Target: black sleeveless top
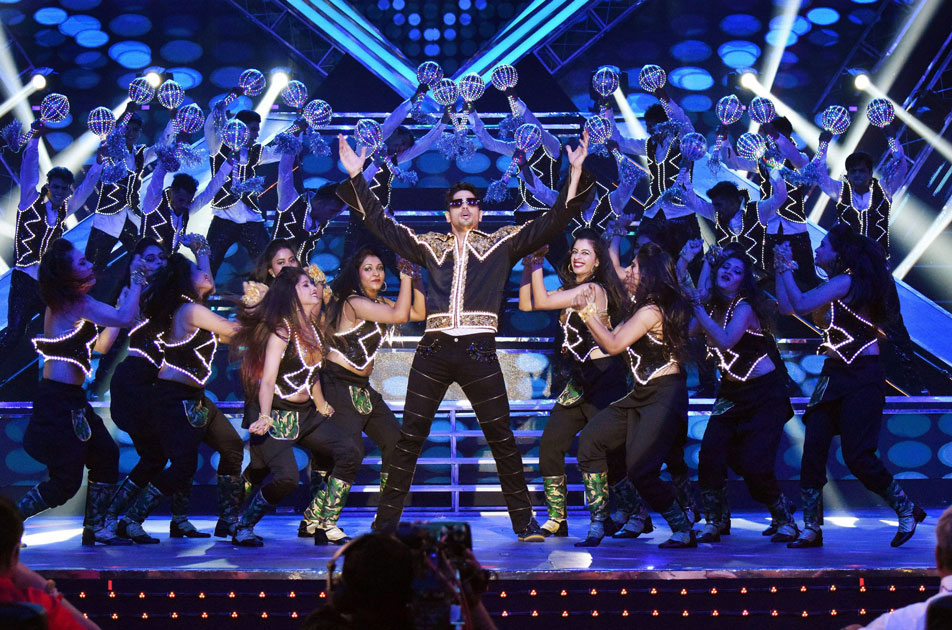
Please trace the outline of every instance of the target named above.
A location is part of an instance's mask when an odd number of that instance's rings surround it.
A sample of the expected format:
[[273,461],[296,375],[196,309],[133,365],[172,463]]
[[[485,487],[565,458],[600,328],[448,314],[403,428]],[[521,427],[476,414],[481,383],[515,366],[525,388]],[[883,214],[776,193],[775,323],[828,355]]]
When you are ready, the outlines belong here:
[[197,327],[190,336],[183,340],[175,343],[161,342],[161,347],[164,353],[164,364],[188,376],[195,381],[198,386],[204,386],[212,371],[212,362],[217,346],[217,340],[213,332]]
[[388,335],[388,327],[381,323],[364,320],[355,326],[345,331],[334,333],[334,346],[331,350],[342,357],[350,366],[357,370],[365,370],[373,361],[376,354],[385,341]]
[[731,220],[715,211],[715,234],[717,245],[723,248],[734,243],[743,248],[750,261],[762,269],[764,265],[764,259],[766,247],[766,225],[759,220],[758,202],[748,200],[739,211],[741,218],[741,228],[739,232],[735,232],[731,226]]
[[562,353],[569,356],[577,363],[583,363],[588,360],[591,353],[599,347],[592,334],[576,309],[570,307],[565,310],[565,315],[560,322],[563,333]]
[[647,333],[626,349],[629,367],[637,385],[646,385],[656,373],[677,362],[669,356],[662,340],[656,338],[651,333]]
[[134,170],[130,170],[126,166],[126,175],[116,183],[111,184],[103,183],[101,187],[96,213],[103,215],[115,215],[127,206],[136,213],[140,213],[140,192],[142,177],[145,165],[144,160],[145,145],[136,145],[133,149]]
[[[180,239],[186,232],[190,214],[187,210],[180,216],[173,217],[173,211],[171,203],[171,188],[167,187],[162,194],[162,200],[154,211],[143,215],[142,221],[141,234],[155,239],[169,253],[174,252]],[[181,224],[176,227],[175,223],[181,220]]]
[[140,357],[148,361],[156,368],[160,368],[164,357],[161,336],[164,331],[163,328],[153,323],[148,318],[137,323],[129,332],[129,340],[128,351],[130,355]]
[[63,361],[78,366],[87,377],[92,375],[91,360],[94,345],[98,336],[98,328],[93,322],[83,319],[73,329],[55,338],[38,337],[31,340],[37,352],[47,361]]
[[829,321],[827,325],[823,330],[823,340],[820,346],[820,350],[827,349],[832,350],[834,358],[850,365],[862,351],[877,341],[877,327],[847,306],[844,302],[838,299],[830,304]]
[[[782,218],[793,223],[806,223],[805,204],[805,185],[796,185],[786,182],[788,194],[786,199],[776,213]],[[766,200],[772,195],[773,187],[769,177],[769,171],[762,161],[758,166],[758,171],[761,178],[760,191],[762,200]],[[784,160],[784,166],[793,171],[795,166],[788,160]]]
[[15,231],[14,258],[16,267],[29,267],[40,262],[42,257],[51,243],[63,235],[63,221],[65,217],[65,211],[69,203],[69,197],[64,201],[63,205],[56,209],[56,219],[54,224],[49,224],[45,197],[42,193],[27,209],[17,211]]
[[891,205],[878,179],[873,178],[871,184],[870,202],[867,209],[855,208],[853,198],[854,194],[852,186],[848,180],[843,180],[841,197],[837,204],[838,221],[848,224],[852,230],[877,242],[885,251],[887,258],[889,257],[889,217]]
[[[297,334],[289,327],[291,331],[288,343],[281,360],[275,382],[275,394],[282,399],[286,399],[303,392],[309,392],[319,376],[319,371],[322,362],[318,361],[312,364],[308,364],[306,358],[306,350]],[[313,331],[316,339],[317,332]]]
[[[549,155],[543,143],[527,160],[528,166],[546,187],[553,190],[558,190],[558,185],[560,165],[560,154],[554,158]],[[520,196],[524,203],[535,210],[547,210],[549,205],[536,198],[526,186],[521,176],[518,180]]]
[[[718,359],[718,368],[733,379],[739,381],[746,381],[759,363],[769,356],[770,345],[772,338],[765,333],[748,328],[735,345],[730,348],[725,349],[709,346],[709,351]],[[720,324],[726,328],[739,304],[745,300],[737,296],[729,305]]]
[[[233,206],[240,200],[252,211],[260,214],[260,210],[257,204],[258,195],[248,192],[244,193],[239,196],[232,193],[231,188],[232,183],[249,179],[256,176],[256,168],[260,164],[263,148],[261,144],[255,142],[248,150],[248,163],[236,163],[224,184],[215,196],[212,202],[212,209],[227,209]],[[223,144],[218,153],[211,158],[211,172],[216,174],[233,151]]]
[[656,158],[658,141],[654,136],[646,141],[646,152],[649,174],[649,196],[644,205],[646,209],[655,204],[666,190],[675,184],[680,171],[682,155],[680,149],[680,142],[676,139],[671,141],[664,159],[659,162]]
[[385,208],[389,208],[391,202],[391,198],[393,186],[394,176],[388,164],[383,161],[375,161],[374,163],[378,169],[374,176],[368,184],[369,188],[377,198],[381,205]]

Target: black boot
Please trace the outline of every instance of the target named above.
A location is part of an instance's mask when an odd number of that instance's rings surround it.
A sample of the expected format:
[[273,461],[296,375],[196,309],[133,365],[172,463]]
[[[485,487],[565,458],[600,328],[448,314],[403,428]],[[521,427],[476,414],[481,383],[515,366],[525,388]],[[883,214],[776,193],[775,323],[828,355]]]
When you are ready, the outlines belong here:
[[768,506],[772,519],[772,524],[776,529],[770,541],[776,543],[790,543],[796,540],[799,534],[795,519],[793,517],[787,501],[782,493],[777,500]]
[[231,540],[234,545],[250,547],[259,547],[263,546],[263,540],[254,533],[254,525],[258,523],[265,514],[273,510],[275,506],[269,503],[263,496],[260,489],[256,494],[240,517],[237,523],[235,534]]
[[170,522],[170,538],[210,538],[211,534],[199,531],[188,519],[189,508],[190,504],[190,489],[173,493],[171,500],[171,505],[172,519]]
[[[318,529],[323,534],[321,519],[324,504],[326,500],[327,487],[326,480],[327,472],[312,470],[309,487],[310,491],[311,501],[304,512],[304,518],[299,522],[298,537],[308,538],[317,536]],[[317,542],[317,537],[314,544],[328,544],[325,535],[322,542]]]
[[909,540],[915,532],[917,524],[926,518],[926,513],[921,507],[910,500],[894,479],[883,495],[889,505],[895,510],[899,520],[898,530],[891,543],[891,547],[899,547]]
[[219,518],[214,533],[217,538],[231,538],[235,532],[235,528],[244,498],[244,478],[240,475],[217,475],[217,487]]
[[[672,483],[675,489],[677,499],[690,522],[695,523],[700,522],[702,515],[695,497],[694,484],[688,475],[672,475]],[[729,521],[730,519],[729,509],[727,509],[725,515],[728,525],[726,531],[722,531],[722,535],[726,535],[730,533]]]
[[141,524],[157,506],[163,497],[162,493],[151,483],[140,491],[135,500],[126,512],[118,526],[118,536],[131,538],[136,544],[157,544],[159,540],[147,534]]
[[20,513],[23,521],[50,508],[41,495],[37,486],[35,486],[24,495],[17,504],[17,508]]
[[[781,523],[772,519],[771,524],[760,533],[764,536],[774,536],[779,530]],[[786,501],[786,512],[792,516],[796,512],[796,507],[794,503],[788,500]]]
[[[631,483],[626,479],[622,483],[627,484],[630,491],[624,489],[624,499],[627,504],[629,514],[623,525],[617,521],[621,528],[613,534],[612,538],[623,539],[633,539],[653,531],[653,523],[646,504],[641,496]],[[621,485],[617,484],[616,489]]]
[[109,545],[131,545],[131,541],[119,537],[116,532],[116,521],[107,519],[107,512],[115,494],[117,488],[116,484],[111,484],[88,481],[82,539],[82,546],[93,546],[97,543]]
[[705,489],[701,491],[702,502],[706,518],[706,523],[697,537],[697,543],[710,543],[719,542],[722,534],[730,529],[730,522],[724,517],[727,510],[727,486],[715,489]]
[[667,522],[672,532],[672,537],[667,541],[659,545],[659,548],[666,549],[691,548],[696,548],[698,543],[691,523],[684,510],[676,500],[668,509],[661,513]]
[[128,476],[119,485],[107,509],[106,518],[107,522],[111,520],[118,523],[119,519],[141,490]]
[[804,526],[797,539],[787,544],[787,548],[810,548],[821,547],[823,543],[822,536],[823,512],[822,489],[808,488],[802,488],[801,493],[803,504]]

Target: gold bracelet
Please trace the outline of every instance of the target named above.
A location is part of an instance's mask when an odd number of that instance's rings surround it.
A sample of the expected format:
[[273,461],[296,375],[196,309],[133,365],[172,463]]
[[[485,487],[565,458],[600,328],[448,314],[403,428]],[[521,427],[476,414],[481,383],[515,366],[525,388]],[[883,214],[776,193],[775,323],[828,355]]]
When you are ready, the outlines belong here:
[[596,304],[592,303],[588,303],[579,313],[579,314],[583,321],[587,321],[593,315],[597,314],[597,308]]
[[258,417],[258,421],[263,419],[267,421],[267,422],[271,422],[272,420],[270,415],[266,414],[260,413]]

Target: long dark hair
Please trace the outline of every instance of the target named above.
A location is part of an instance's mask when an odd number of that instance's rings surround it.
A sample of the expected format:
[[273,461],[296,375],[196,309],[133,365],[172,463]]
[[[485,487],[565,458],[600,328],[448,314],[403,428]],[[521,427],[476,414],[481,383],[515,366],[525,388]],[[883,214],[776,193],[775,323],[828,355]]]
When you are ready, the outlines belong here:
[[[256,395],[263,368],[269,336],[274,332],[288,342],[293,335],[312,351],[323,351],[324,336],[319,322],[308,316],[298,296],[296,287],[301,277],[308,277],[306,272],[298,267],[285,267],[273,280],[271,285],[261,301],[252,308],[240,310],[238,317],[241,327],[230,346],[241,362],[241,380],[247,396],[252,397]],[[310,320],[314,327],[314,331],[300,325],[302,317]]]
[[576,274],[572,271],[571,260],[571,251],[566,255],[563,262],[558,267],[557,271],[564,289],[569,289],[588,282],[593,282],[602,286],[606,292],[610,319],[614,324],[629,316],[631,303],[623,285],[614,269],[608,250],[607,244],[601,239],[598,232],[589,228],[581,228],[574,233],[573,248],[581,239],[592,243],[598,264],[593,273],[579,284],[576,278]]
[[180,253],[173,253],[169,257],[165,266],[157,272],[142,296],[142,310],[144,315],[153,322],[160,323],[165,326],[170,326],[176,310],[183,304],[190,300],[197,303],[203,301],[195,290],[192,278],[193,263]]
[[889,284],[893,282],[888,270],[885,253],[881,245],[872,240],[853,231],[847,224],[839,223],[831,228],[827,235],[830,244],[837,255],[831,269],[827,270],[830,277],[849,272],[851,277],[850,291],[845,301],[854,308],[866,313],[873,323],[880,325],[888,322],[892,317],[886,310],[886,298]]
[[763,290],[759,288],[753,273],[753,263],[742,247],[733,244],[726,247],[711,269],[711,304],[713,308],[712,313],[716,321],[720,322],[734,298],[723,293],[717,285],[714,275],[727,260],[733,259],[743,263],[743,278],[736,296],[744,299],[751,307],[758,318],[762,332],[771,332],[777,309],[775,303],[769,299]]
[[335,331],[339,329],[340,322],[343,312],[344,305],[350,297],[355,295],[366,297],[361,286],[359,269],[367,257],[373,256],[383,260],[379,253],[371,247],[363,246],[341,264],[339,272],[330,285],[333,296],[327,307],[326,321],[328,326]]
[[[256,260],[254,268],[250,275],[250,280],[270,286],[275,277],[269,273],[272,259],[282,249],[287,249],[294,253],[295,257],[297,256],[297,249],[294,243],[288,240],[278,239],[271,241],[265,249]],[[298,261],[300,266],[302,261]]]
[[161,244],[152,237],[144,236],[139,239],[128,256],[128,261],[121,281],[116,285],[112,303],[116,302],[123,289],[130,284],[132,261],[136,255],[142,255],[151,247],[155,247],[163,251],[165,251]]
[[635,310],[647,305],[656,305],[662,312],[663,342],[668,353],[679,361],[683,359],[687,341],[687,332],[691,314],[690,304],[680,288],[672,258],[662,247],[654,243],[647,243],[639,249],[635,256],[639,267],[639,280],[632,299]]
[[71,254],[75,248],[71,242],[63,238],[59,238],[50,245],[41,260],[38,272],[41,297],[45,304],[54,311],[63,310],[84,297],[82,288],[91,278],[78,278],[74,275]]

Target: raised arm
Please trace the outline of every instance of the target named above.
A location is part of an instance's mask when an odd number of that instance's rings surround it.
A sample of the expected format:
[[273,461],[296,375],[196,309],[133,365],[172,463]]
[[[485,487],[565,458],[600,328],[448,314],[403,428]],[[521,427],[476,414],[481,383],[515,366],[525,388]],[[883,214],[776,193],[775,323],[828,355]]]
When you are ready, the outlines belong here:
[[237,332],[240,327],[238,322],[229,320],[214,313],[208,308],[203,305],[197,304],[189,304],[185,313],[185,323],[190,326],[207,330],[216,334],[222,343],[229,343],[231,339]]
[[222,165],[219,170],[199,193],[194,197],[189,209],[190,214],[197,212],[212,201],[225,182],[233,167],[231,161],[225,161]]
[[721,147],[720,154],[722,162],[729,168],[735,170],[749,172],[757,171],[757,166],[755,162],[744,159],[738,156],[731,143],[728,138]]
[[558,193],[548,187],[537,177],[528,164],[524,164],[519,173],[525,183],[528,190],[539,200],[551,207],[556,201],[558,197]]
[[902,185],[905,180],[909,168],[909,164],[905,156],[902,145],[897,142],[894,145],[899,149],[890,154],[890,160],[896,160],[896,167],[892,169],[887,176],[883,178],[882,187],[891,202],[896,192]]
[[588,133],[584,132],[578,148],[574,150],[566,146],[570,163],[570,178],[553,206],[544,215],[525,224],[521,230],[514,236],[510,257],[514,261],[538,249],[556,237],[565,227],[571,218],[580,212],[594,184],[594,177],[581,168],[587,155]]
[[785,203],[788,193],[786,183],[779,171],[775,169],[771,169],[769,173],[772,189],[771,196],[765,200],[757,202],[758,219],[762,225],[766,226],[771,219],[776,215],[781,206]]
[[412,105],[412,99],[407,99],[400,103],[387,117],[381,125],[382,137],[385,141],[401,125],[406,118]]
[[283,211],[295,201],[299,195],[294,182],[294,169],[297,156],[291,153],[286,153],[281,156],[279,162],[277,184],[278,210]]
[[413,294],[413,279],[408,275],[400,273],[401,284],[396,302],[375,302],[365,297],[359,296],[353,296],[347,299],[345,306],[351,308],[354,319],[358,319],[385,324],[400,324],[408,322]]
[[205,120],[204,129],[205,140],[209,156],[214,156],[219,152],[222,144],[221,136],[216,128],[216,118],[224,118],[225,114],[225,109],[224,100],[220,100],[214,107]]
[[541,262],[533,265],[531,276],[532,299],[535,310],[560,310],[572,306],[575,298],[582,293],[590,286],[594,287],[596,304],[599,311],[607,310],[607,297],[604,291],[600,286],[590,283],[582,284],[567,290],[559,289],[551,292],[546,289],[543,278],[543,271]]
[[778,133],[772,136],[776,144],[782,157],[792,163],[795,169],[801,169],[809,163],[809,159],[807,155],[798,149],[794,143],[783,134]]
[[81,317],[90,321],[99,326],[123,328],[129,327],[134,324],[139,312],[139,298],[141,294],[142,284],[132,283],[128,290],[123,292],[123,297],[116,307],[103,303],[87,295],[83,300]]
[[694,188],[691,178],[682,178],[683,187],[685,192],[685,204],[697,214],[711,221],[715,221],[715,213],[712,203],[704,199],[697,194]]
[[143,154],[143,164],[147,164],[156,159],[156,146],[161,145],[166,145],[170,144],[175,140],[176,130],[174,122],[175,119],[173,115],[169,120],[165,128],[164,129],[161,137],[156,145],[147,146]]
[[395,251],[399,255],[416,264],[422,265],[426,264],[425,247],[419,240],[414,231],[396,222],[391,216],[387,214],[377,198],[370,190],[362,174],[363,165],[366,158],[366,150],[362,149],[360,155],[356,154],[344,137],[340,134],[339,139],[340,159],[351,178],[341,183],[337,189],[337,195],[345,203],[364,216],[364,222],[368,229]]
[[424,153],[441,137],[446,125],[442,120],[434,126],[410,148],[401,153],[397,157],[397,163],[407,162]]
[[561,142],[555,136],[545,129],[543,125],[529,108],[525,104],[520,98],[519,102],[523,105],[525,118],[526,122],[537,125],[542,132],[542,142],[547,154],[555,159],[561,154]]
[[66,211],[67,215],[75,213],[82,208],[86,201],[93,192],[101,177],[103,168],[102,164],[96,159],[88,170],[81,184],[75,190],[69,201]]
[[161,161],[158,161],[156,167],[151,176],[151,178],[141,205],[143,214],[149,214],[155,211],[161,203],[164,189],[164,181],[167,172],[163,166]]
[[704,331],[711,345],[721,349],[728,349],[737,344],[746,330],[750,327],[753,311],[747,303],[741,303],[736,307],[727,326],[723,327],[711,318],[701,303],[697,302],[694,307],[694,318]]
[[850,277],[845,274],[839,275],[815,288],[805,292],[801,292],[795,281],[792,270],[777,271],[778,293],[780,281],[782,281],[785,300],[780,300],[781,312],[785,314],[805,314],[813,312],[840,298],[846,296],[849,291],[851,283]]
[[22,154],[20,172],[20,199],[19,210],[25,210],[35,202],[39,196],[37,188],[39,180],[39,161],[38,148],[40,137],[34,136],[27,144]]
[[[828,197],[834,201],[839,201],[841,198],[843,182],[832,178],[829,173],[828,167],[821,170],[817,184],[820,188]],[[824,166],[826,166],[826,162],[824,160]]]
[[514,153],[516,146],[514,141],[504,141],[493,138],[488,132],[477,112],[471,113],[471,121],[473,128],[475,134],[480,143],[486,150],[504,155],[511,155]]

